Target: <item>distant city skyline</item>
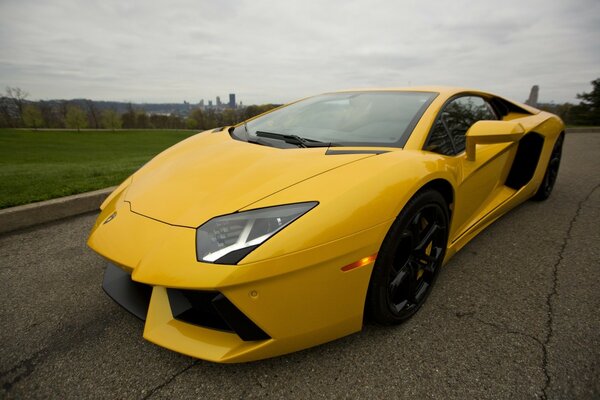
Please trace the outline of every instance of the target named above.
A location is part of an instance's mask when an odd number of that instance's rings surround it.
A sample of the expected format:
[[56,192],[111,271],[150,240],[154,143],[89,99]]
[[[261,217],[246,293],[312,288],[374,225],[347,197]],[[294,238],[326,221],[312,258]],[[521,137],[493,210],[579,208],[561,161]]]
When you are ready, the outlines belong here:
[[[209,98],[201,98],[197,101],[192,100],[170,101],[157,101],[153,102],[143,101],[135,102],[137,101],[104,99],[78,98],[63,98],[41,99],[34,99],[30,97],[27,91],[25,101],[37,102],[40,101],[66,101],[89,100],[101,103],[120,103],[125,104],[129,103],[138,105],[147,104],[177,104],[195,106],[202,108],[216,107],[227,108],[236,108],[244,106],[242,101],[236,102],[236,93],[229,93],[229,100],[226,104],[220,100],[220,96],[215,96],[214,100]],[[4,96],[7,94],[0,91],[0,97]]]
[[500,8],[497,2],[460,0],[453,1],[399,2],[382,0],[328,1],[223,0],[218,2],[199,2],[192,0],[141,3],[107,0],[100,2],[76,2],[69,0],[2,0],[0,4],[0,91],[7,86],[23,88],[33,100],[82,98],[143,103],[197,101],[198,97],[215,101],[217,97],[233,92],[247,104],[285,103],[307,96],[340,89],[432,85],[462,86],[490,91],[521,102],[527,100],[532,85],[540,85],[539,102],[576,102],[576,94],[591,90],[590,82],[600,76],[600,2],[596,0],[529,0],[505,0]]
[[[236,93],[229,93],[229,100],[227,103],[223,103],[220,99],[220,95],[215,97],[215,101],[216,107],[221,108],[219,107],[228,108],[236,108],[242,105],[242,102],[238,103],[236,101]],[[204,98],[202,98],[196,103],[192,102],[188,102],[188,103],[197,105],[201,108],[208,107],[212,107],[212,99],[208,99],[209,104],[207,107],[204,102]]]

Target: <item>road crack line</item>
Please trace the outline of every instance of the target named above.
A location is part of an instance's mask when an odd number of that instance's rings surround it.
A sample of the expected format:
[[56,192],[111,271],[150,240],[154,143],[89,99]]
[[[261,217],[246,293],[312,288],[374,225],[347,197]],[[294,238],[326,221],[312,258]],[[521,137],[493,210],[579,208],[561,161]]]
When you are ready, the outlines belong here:
[[534,336],[521,331],[513,330],[503,324],[491,322],[487,321],[476,316],[476,312],[472,311],[473,312],[455,312],[456,317],[461,318],[467,317],[475,320],[484,325],[486,325],[506,334],[519,335],[530,339],[534,341],[541,346],[543,346],[543,342],[538,338]]
[[563,255],[566,248],[571,238],[571,233],[576,222],[584,205],[590,198],[595,191],[600,187],[600,183],[592,188],[585,198],[579,202],[575,213],[569,224],[569,226],[561,244],[557,260],[552,269],[552,287],[546,298],[547,317],[546,328],[546,335],[542,343],[543,356],[542,363],[542,367],[545,378],[545,382],[542,391],[541,399],[548,400],[548,390],[551,383],[551,376],[548,370],[548,346],[553,337],[554,309],[554,300],[558,293],[557,289],[558,285],[558,269],[564,260]]
[[168,379],[162,383],[152,389],[143,397],[142,396],[142,400],[146,400],[150,398],[153,394],[161,390],[161,389],[169,384],[176,378],[193,367],[198,364],[199,360],[196,359],[189,365],[174,374]]

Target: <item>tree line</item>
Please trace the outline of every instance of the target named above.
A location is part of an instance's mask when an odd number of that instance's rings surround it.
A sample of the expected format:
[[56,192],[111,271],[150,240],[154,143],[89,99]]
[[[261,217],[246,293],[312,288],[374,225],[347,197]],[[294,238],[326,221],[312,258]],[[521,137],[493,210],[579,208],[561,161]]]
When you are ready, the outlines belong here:
[[[4,96],[0,97],[0,127],[27,128],[82,129],[86,128],[99,129],[194,129],[201,130],[236,124],[278,106],[273,104],[255,105],[234,109],[194,108],[186,116],[175,113],[167,114],[150,114],[129,104],[125,112],[119,112],[114,108],[104,107],[91,100],[68,100],[32,101],[27,100],[28,93],[19,88],[7,87]],[[592,82],[592,92],[577,94],[580,104],[565,103],[560,104],[540,103],[538,108],[554,113],[560,116],[566,124],[578,126],[600,126],[600,77]]]
[[201,130],[236,124],[242,121],[270,110],[278,106],[273,104],[253,105],[235,109],[193,108],[188,115],[181,115],[176,113],[164,114],[154,114],[148,113],[141,108],[129,104],[125,112],[120,112],[113,108],[104,107],[91,100],[70,100],[31,101],[27,100],[28,93],[19,88],[7,87],[4,96],[0,97],[0,128],[29,128],[36,129],[41,128],[64,129],[107,129],[111,130],[122,129],[194,129]]
[[566,103],[558,104],[550,104],[546,103],[538,105],[538,108],[551,112],[561,117],[567,125],[584,126],[600,126],[600,77],[591,82],[592,88],[592,92],[577,94],[577,98],[581,101],[579,104]]

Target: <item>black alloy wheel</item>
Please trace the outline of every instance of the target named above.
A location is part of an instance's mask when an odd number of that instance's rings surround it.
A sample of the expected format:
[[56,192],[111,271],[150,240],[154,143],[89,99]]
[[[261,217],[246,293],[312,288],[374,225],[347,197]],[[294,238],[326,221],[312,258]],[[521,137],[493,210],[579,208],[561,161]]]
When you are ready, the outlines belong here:
[[441,194],[432,190],[420,192],[410,200],[392,226],[383,243],[372,274],[366,306],[366,313],[377,322],[385,324],[396,324],[408,319],[421,307],[431,290],[444,259],[448,237],[448,208]]
[[556,142],[553,148],[549,162],[541,184],[537,191],[533,197],[534,200],[541,201],[546,200],[551,194],[558,175],[562,154],[562,150],[564,139],[564,133],[561,133]]

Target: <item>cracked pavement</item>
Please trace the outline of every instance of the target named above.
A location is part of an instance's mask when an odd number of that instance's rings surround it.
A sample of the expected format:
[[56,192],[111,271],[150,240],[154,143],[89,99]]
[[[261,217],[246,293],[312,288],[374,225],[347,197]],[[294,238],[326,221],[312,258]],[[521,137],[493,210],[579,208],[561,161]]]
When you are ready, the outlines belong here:
[[141,338],[143,324],[114,303],[101,290],[104,262],[84,246],[95,215],[87,215],[0,236],[0,343],[0,398],[121,398],[144,399],[179,398],[378,398],[579,399],[600,398],[600,174],[600,134],[567,134],[558,184],[548,202],[527,202],[500,219],[459,252],[441,272],[431,296],[416,316],[399,327],[383,327],[367,324],[361,332],[321,346],[285,356],[247,364],[219,365],[189,358],[148,343]]

